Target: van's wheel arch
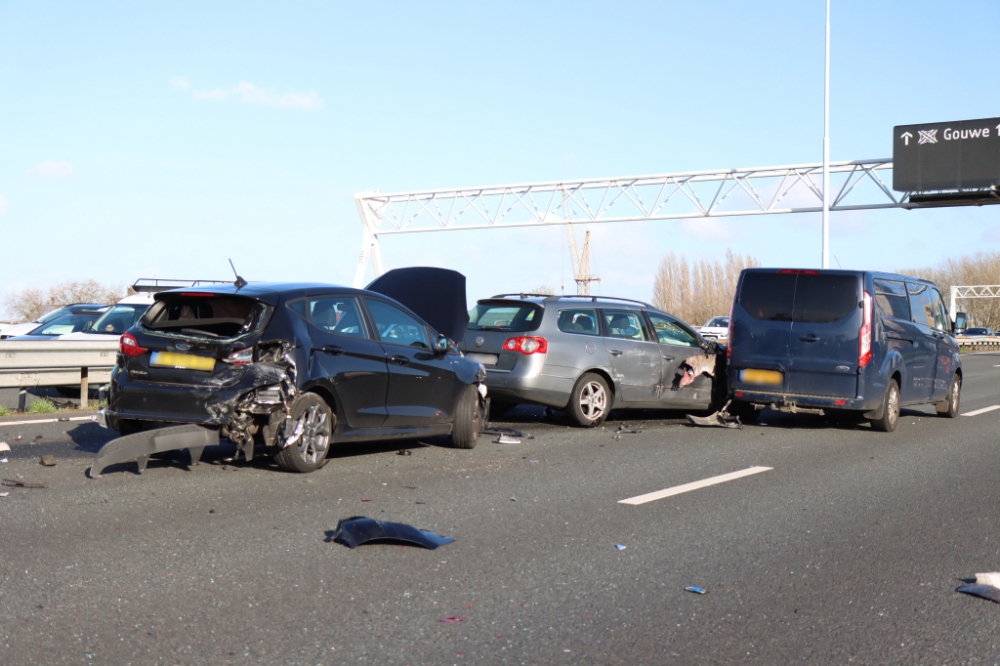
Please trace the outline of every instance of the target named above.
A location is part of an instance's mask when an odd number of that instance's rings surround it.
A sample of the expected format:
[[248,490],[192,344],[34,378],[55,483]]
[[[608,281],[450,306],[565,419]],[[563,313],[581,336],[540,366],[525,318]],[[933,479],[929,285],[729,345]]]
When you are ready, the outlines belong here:
[[889,381],[883,401],[881,412],[881,417],[869,419],[873,429],[884,432],[890,432],[894,431],[898,423],[900,412],[900,393],[898,381],[894,378]]
[[[333,433],[336,427],[336,417],[332,408],[321,396],[315,393],[302,393],[295,397],[289,406],[289,414],[291,418],[286,421],[286,426],[282,436],[285,440],[278,444],[283,447],[275,457],[275,461],[285,470],[300,473],[312,472],[323,466],[329,451]],[[284,446],[284,441],[298,435],[291,445]]]
[[956,418],[959,414],[962,379],[961,373],[956,372],[949,387],[948,396],[946,400],[941,402],[936,405],[938,415],[949,418]]

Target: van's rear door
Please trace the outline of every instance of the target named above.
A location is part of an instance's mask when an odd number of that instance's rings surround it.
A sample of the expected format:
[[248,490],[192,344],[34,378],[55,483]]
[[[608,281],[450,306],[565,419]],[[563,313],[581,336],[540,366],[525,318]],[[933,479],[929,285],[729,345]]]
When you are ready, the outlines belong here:
[[787,392],[787,372],[789,368],[789,358],[795,284],[797,276],[796,271],[749,269],[744,272],[739,286],[737,299],[733,309],[730,365],[732,370],[730,378],[732,388],[780,393]]
[[794,394],[853,398],[857,393],[859,349],[859,332],[863,322],[862,299],[862,274],[844,271],[799,271],[797,277],[791,330],[788,392]]

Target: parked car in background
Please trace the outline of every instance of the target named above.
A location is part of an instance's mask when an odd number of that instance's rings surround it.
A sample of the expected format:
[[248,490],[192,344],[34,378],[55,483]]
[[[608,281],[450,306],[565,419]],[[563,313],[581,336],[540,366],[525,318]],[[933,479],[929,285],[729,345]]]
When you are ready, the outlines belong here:
[[440,269],[416,268],[389,271],[362,290],[323,284],[229,284],[156,293],[153,306],[121,337],[120,349],[111,379],[107,423],[122,434],[178,422],[215,428],[252,458],[255,443],[268,448],[282,467],[294,472],[310,472],[323,465],[331,444],[448,435],[457,448],[475,447],[486,397],[481,364],[458,353],[450,339],[462,339],[467,321],[464,275]]
[[51,311],[34,321],[10,325],[3,328],[0,332],[0,339],[6,339],[21,335],[26,335],[37,329],[40,325],[48,323],[61,316],[87,310],[92,310],[107,307],[103,304],[87,304],[77,303],[58,308]]
[[729,326],[729,316],[717,316],[712,318],[703,326],[698,331],[704,338],[712,340],[726,340],[728,336]]
[[983,327],[973,327],[965,330],[961,335],[968,336],[993,336],[994,334],[989,328]]
[[589,428],[601,424],[613,408],[656,408],[698,410],[708,409],[713,403],[718,378],[724,378],[723,365],[716,373],[721,346],[706,340],[680,319],[642,302],[603,296],[592,297],[503,294],[479,301],[470,314],[467,332],[459,347],[469,358],[484,364],[493,414],[498,416],[514,404],[531,403],[563,409],[575,424]]
[[741,273],[730,320],[729,355],[729,384],[735,413],[744,419],[753,419],[760,408],[769,407],[793,411],[852,412],[869,420],[876,430],[893,431],[897,425],[901,405],[935,404],[940,415],[953,418],[958,415],[963,371],[953,324],[938,289],[932,282],[909,276],[861,271],[754,268]]
[[107,306],[92,310],[81,310],[72,314],[65,314],[35,328],[27,335],[16,336],[8,339],[12,341],[45,340],[56,340],[67,334],[88,331],[108,307]]

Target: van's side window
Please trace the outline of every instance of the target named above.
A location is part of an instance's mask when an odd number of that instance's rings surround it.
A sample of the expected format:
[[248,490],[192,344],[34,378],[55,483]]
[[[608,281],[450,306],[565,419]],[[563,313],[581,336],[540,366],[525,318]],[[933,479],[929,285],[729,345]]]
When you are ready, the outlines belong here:
[[940,296],[935,290],[924,284],[908,282],[906,284],[909,297],[912,321],[933,328],[939,328],[939,322],[946,318],[944,314],[940,312]]
[[886,280],[874,280],[875,300],[880,312],[886,317],[909,321],[911,316],[905,285],[901,282]]
[[936,314],[936,321],[935,326],[938,330],[951,332],[951,325],[946,307],[940,293],[935,289],[931,289],[932,292],[937,301]]

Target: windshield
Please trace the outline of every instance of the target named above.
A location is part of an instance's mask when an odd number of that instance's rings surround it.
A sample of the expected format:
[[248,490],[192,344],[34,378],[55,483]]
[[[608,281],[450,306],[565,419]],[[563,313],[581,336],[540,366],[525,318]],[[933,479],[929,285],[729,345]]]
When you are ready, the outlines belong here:
[[148,308],[150,304],[141,303],[137,304],[120,304],[114,306],[103,314],[94,324],[88,333],[103,334],[122,334],[134,325],[139,318]]
[[35,321],[41,324],[47,323],[57,318],[70,312],[70,307],[62,307],[50,311]]
[[715,327],[728,328],[729,322],[728,316],[717,316],[709,320],[703,327]]
[[538,329],[542,316],[542,307],[532,303],[487,303],[480,302],[470,312],[468,330],[494,330],[499,331],[522,332],[532,331]]
[[30,335],[56,336],[71,333],[80,332],[88,330],[90,326],[101,314],[95,312],[87,314],[69,314],[58,317],[33,330]]

